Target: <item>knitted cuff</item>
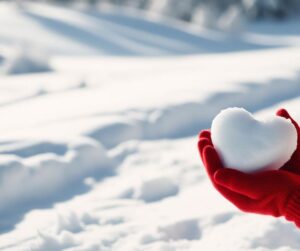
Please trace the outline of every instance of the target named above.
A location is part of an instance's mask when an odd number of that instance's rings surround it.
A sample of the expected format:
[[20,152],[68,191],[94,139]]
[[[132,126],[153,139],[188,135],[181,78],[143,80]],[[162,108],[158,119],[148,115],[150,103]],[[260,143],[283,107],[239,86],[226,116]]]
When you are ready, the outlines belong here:
[[287,205],[285,211],[285,217],[288,221],[292,221],[293,222],[300,228],[300,189],[297,189],[297,190],[293,192],[287,203]]

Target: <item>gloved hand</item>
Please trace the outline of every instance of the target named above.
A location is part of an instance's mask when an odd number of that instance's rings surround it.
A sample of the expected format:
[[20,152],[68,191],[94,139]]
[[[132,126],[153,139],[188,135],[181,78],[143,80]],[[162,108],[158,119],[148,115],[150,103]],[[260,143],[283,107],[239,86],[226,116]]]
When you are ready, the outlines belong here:
[[[216,189],[226,198],[236,206],[243,211],[248,212],[270,215],[277,217],[284,216],[287,220],[295,222],[298,227],[300,227],[300,163],[299,136],[297,149],[288,162],[279,170],[265,171],[252,174],[248,174],[235,170],[223,167],[222,163],[216,151],[213,146],[210,135],[210,131],[207,130],[200,133],[198,146],[199,152],[209,177]],[[299,135],[300,130],[298,125],[285,110],[281,109],[276,114],[291,120],[295,126]]]

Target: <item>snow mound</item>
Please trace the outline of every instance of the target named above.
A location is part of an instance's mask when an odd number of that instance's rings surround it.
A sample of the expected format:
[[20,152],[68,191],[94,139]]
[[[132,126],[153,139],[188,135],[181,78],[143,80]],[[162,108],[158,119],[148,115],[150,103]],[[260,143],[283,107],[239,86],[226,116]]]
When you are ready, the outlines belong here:
[[[252,247],[255,248],[261,247],[272,250],[279,248],[288,247],[298,250],[300,246],[299,234],[296,228],[293,227],[289,224],[284,223],[279,221],[280,222],[274,222],[268,226],[265,231],[261,236],[254,238],[253,242],[252,243]],[[282,237],[282,233],[285,233],[284,238]]]
[[51,71],[51,66],[50,68],[49,60],[46,56],[41,53],[38,53],[32,49],[28,49],[22,48],[23,49],[18,49],[13,53],[12,53],[5,58],[2,68],[2,73],[6,75],[22,74],[31,73],[44,72]]
[[156,178],[143,182],[139,188],[135,191],[135,195],[134,196],[135,198],[143,200],[147,202],[154,202],[162,199],[168,197],[176,195],[179,191],[179,188],[177,184],[169,178],[165,177],[158,177],[160,178]]
[[72,212],[70,212],[70,213],[66,215],[67,214],[62,215],[58,215],[57,232],[59,233],[65,230],[66,230],[73,233],[80,232],[83,228],[81,221],[76,213]]
[[[4,229],[8,227],[12,217],[17,215],[33,207],[40,206],[69,197],[73,194],[79,193],[85,189],[84,178],[91,176],[105,176],[110,173],[112,164],[106,153],[105,149],[97,142],[90,139],[83,138],[66,144],[67,151],[61,155],[54,153],[41,153],[32,156],[22,157],[11,154],[1,155],[0,160],[0,215],[8,220],[1,221],[0,225],[0,229]],[[67,226],[69,221],[62,221],[61,224]],[[20,155],[27,156],[25,152]],[[17,150],[21,149],[16,145]],[[73,224],[70,228],[74,229]]]
[[68,248],[70,248],[76,245],[71,233],[64,231],[63,233],[58,236],[59,237],[46,233],[39,233],[39,240],[31,246],[28,250],[33,251],[43,251],[48,250],[46,251],[64,250]]
[[159,228],[159,230],[163,235],[165,240],[170,241],[183,240],[181,239],[188,240],[198,240],[201,236],[201,231],[199,225],[199,223],[197,219],[193,219],[189,220],[185,220],[177,222],[175,222],[169,225],[164,226]]

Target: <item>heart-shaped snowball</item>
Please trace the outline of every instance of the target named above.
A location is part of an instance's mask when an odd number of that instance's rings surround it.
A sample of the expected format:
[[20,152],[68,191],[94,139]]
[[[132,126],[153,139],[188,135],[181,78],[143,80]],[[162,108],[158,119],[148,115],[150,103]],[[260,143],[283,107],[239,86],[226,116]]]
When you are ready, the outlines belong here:
[[278,169],[284,165],[290,158],[297,146],[297,133],[296,129],[290,120],[277,116],[275,116],[268,120],[256,120],[249,112],[242,108],[228,108],[220,112],[215,118],[212,123],[211,134],[213,145],[223,161],[225,167],[236,169],[248,173],[261,170]]

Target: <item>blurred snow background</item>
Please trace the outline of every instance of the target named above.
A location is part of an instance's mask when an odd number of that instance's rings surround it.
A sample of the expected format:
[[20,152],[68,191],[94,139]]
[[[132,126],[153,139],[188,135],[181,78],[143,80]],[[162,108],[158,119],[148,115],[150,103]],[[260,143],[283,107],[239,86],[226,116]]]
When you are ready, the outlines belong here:
[[116,1],[0,1],[0,200],[0,250],[65,251],[149,250],[153,251],[210,250],[219,251],[238,250],[263,251],[270,250],[291,251],[300,249],[299,232],[294,225],[281,219],[241,213],[217,193],[209,183],[199,158],[196,146],[198,130],[210,127],[211,120],[223,107],[242,106],[260,116],[270,116],[280,107],[285,107],[300,122],[300,37],[299,0],[235,1],[120,0]]

